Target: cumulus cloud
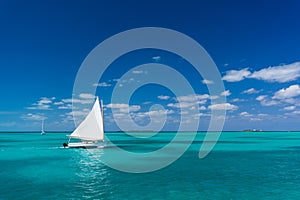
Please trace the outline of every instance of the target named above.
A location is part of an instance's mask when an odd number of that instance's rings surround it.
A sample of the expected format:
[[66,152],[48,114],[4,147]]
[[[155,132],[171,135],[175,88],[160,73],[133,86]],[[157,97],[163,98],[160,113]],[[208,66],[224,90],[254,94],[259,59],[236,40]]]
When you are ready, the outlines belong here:
[[283,110],[290,111],[297,109],[296,108],[296,106],[286,106],[288,107],[284,107]]
[[26,108],[26,109],[33,110],[49,110],[51,109],[51,105],[53,101],[54,100],[57,98],[53,97],[49,98],[45,97],[41,97],[39,101],[36,101],[38,102],[31,105],[33,106],[27,107]]
[[42,115],[38,114],[27,113],[29,114],[23,115],[20,117],[25,120],[39,121],[47,119],[48,118]]
[[243,68],[245,69],[237,70],[231,70],[226,72],[225,76],[222,77],[222,80],[224,80],[228,82],[237,82],[242,80],[248,77],[251,73],[248,69],[249,68]]
[[95,95],[88,93],[81,93],[79,96],[80,98],[85,99],[94,99],[95,97]]
[[250,117],[254,115],[247,113],[249,112],[242,112],[241,111],[240,116]]
[[241,93],[244,94],[256,94],[260,92],[260,90],[257,90],[253,88],[251,88],[246,90],[245,90]]
[[141,70],[133,70],[132,73],[135,74],[142,74],[144,72]]
[[280,103],[278,101],[270,100],[263,100],[262,102],[261,100],[261,105],[264,106],[270,106],[277,105]]
[[281,82],[279,83],[287,82],[295,80],[300,77],[300,62],[296,62],[294,63],[285,65],[269,67],[258,71],[253,72],[249,77],[270,82]]
[[99,83],[94,83],[93,86],[98,87],[110,87],[111,85],[111,84],[106,82],[103,82]]
[[238,109],[238,106],[232,105],[234,104],[226,103],[222,103],[220,104],[213,104],[208,107],[209,109],[214,110],[234,110]]
[[131,112],[135,112],[141,109],[142,108],[138,105],[130,105],[123,103],[114,103],[112,104],[112,103],[105,106],[105,107],[113,109],[118,109],[118,112],[123,113]]
[[57,106],[62,105],[65,103],[61,101],[59,102],[54,102],[53,104]]
[[267,95],[261,95],[257,97],[256,100],[261,102],[259,103],[263,106],[270,106],[279,104],[279,102],[274,100],[271,100],[270,97],[269,99]]
[[261,101],[267,98],[267,95],[261,95],[257,97],[256,100]]
[[206,110],[206,107],[204,106],[200,106],[199,110]]
[[72,104],[65,104],[67,105],[62,105],[58,106],[58,109],[61,109],[59,110],[64,109],[72,109]]
[[287,88],[284,88],[276,92],[272,98],[274,99],[278,99],[282,100],[285,99],[289,99],[300,95],[300,89],[299,85],[292,85]]
[[171,103],[167,104],[168,107],[179,108],[191,108],[198,104],[203,104],[207,102],[205,101],[206,102],[199,101],[195,101],[197,102],[187,102],[175,103]]
[[297,111],[293,111],[292,114],[300,114],[300,110],[295,110]]
[[238,98],[235,98],[230,101],[235,102],[244,102],[246,100]]
[[91,111],[88,109],[85,109],[81,110],[77,110],[66,113],[66,115],[71,116],[85,116]]
[[201,83],[208,85],[209,84],[213,84],[214,82],[210,80],[205,79],[201,81],[203,82]]
[[144,112],[139,112],[135,114],[135,117],[142,117],[140,118],[151,116],[160,116],[168,114],[173,114],[174,112],[173,110],[169,110],[161,109],[159,110],[152,110]]
[[[179,102],[174,103],[170,103],[166,105],[169,107],[176,108],[182,108],[196,109],[197,104],[198,105],[202,105],[205,104],[210,97],[208,94],[190,94],[192,95],[179,96],[175,99]],[[200,107],[200,109],[203,109],[203,107]]]
[[152,59],[157,62],[159,62],[161,60],[161,56],[153,56]]
[[250,120],[253,121],[262,121],[262,119],[260,118],[255,117],[251,117]]
[[293,81],[300,77],[300,62],[296,62],[294,63],[277,66],[271,66],[267,68],[261,69],[262,70],[252,72],[247,69],[249,68],[245,68],[241,70],[231,70],[226,72],[225,76],[221,79],[230,82],[237,82],[245,79],[246,78],[251,78],[265,81],[270,82],[277,82],[282,83],[286,82]]
[[200,100],[209,99],[211,97],[207,94],[192,94],[190,95],[180,96],[176,98],[178,102],[179,101],[192,102],[198,101],[196,100]]
[[170,96],[163,95],[159,95],[157,98],[162,100],[166,100],[170,99]]
[[219,95],[224,96],[230,96],[231,94],[232,93],[228,90],[226,90]]
[[84,104],[89,104],[93,103],[94,100],[92,99],[77,99],[73,98],[75,99],[70,98],[68,99],[62,99],[62,102],[65,103],[73,103],[71,102],[75,103]]
[[60,103],[60,105],[62,105],[70,103],[87,104],[92,104],[94,102],[95,96],[95,95],[88,93],[81,93],[80,95],[79,93],[79,98],[75,98],[71,99],[73,98],[62,99],[61,101],[63,104]]

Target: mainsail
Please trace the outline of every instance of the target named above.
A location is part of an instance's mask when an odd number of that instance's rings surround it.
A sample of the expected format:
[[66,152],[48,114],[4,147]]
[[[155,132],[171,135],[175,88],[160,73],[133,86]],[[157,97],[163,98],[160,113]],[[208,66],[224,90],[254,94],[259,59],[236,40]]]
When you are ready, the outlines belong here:
[[97,97],[92,109],[90,112],[77,128],[76,128],[70,136],[72,138],[76,138],[84,140],[90,140],[95,141],[104,140],[103,112],[100,110],[104,109],[100,106],[98,97]]

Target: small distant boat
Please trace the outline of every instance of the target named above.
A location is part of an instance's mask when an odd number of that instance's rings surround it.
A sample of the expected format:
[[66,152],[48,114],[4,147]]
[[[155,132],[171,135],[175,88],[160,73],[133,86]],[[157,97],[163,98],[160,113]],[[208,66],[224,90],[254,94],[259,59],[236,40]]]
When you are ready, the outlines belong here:
[[46,135],[46,132],[44,130],[44,120],[43,118],[42,122],[41,135]]
[[[104,127],[103,106],[101,101],[101,107],[99,102],[99,98],[97,97],[94,104],[92,109],[90,112],[77,128],[73,131],[71,135],[69,135],[69,141],[68,143],[63,143],[64,148],[102,148],[105,146],[104,137]],[[82,141],[80,142],[69,142],[73,138],[79,139]]]

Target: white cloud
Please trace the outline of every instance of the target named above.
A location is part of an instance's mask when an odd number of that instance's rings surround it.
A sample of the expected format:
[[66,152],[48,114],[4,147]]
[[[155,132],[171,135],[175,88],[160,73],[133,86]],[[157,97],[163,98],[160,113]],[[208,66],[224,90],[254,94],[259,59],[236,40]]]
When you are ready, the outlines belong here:
[[58,109],[72,109],[72,104],[68,104],[64,105],[58,106]]
[[233,102],[242,102],[246,100],[242,99],[236,98],[231,100]]
[[289,111],[297,109],[296,108],[296,106],[286,106],[288,107],[284,107],[283,110]]
[[278,99],[282,100],[285,99],[289,99],[300,95],[300,89],[299,85],[292,85],[285,89],[286,88],[284,88],[276,92],[272,98],[274,99]]
[[130,106],[128,104],[122,103],[114,103],[112,104],[113,103],[106,105],[106,107],[111,108],[117,108],[118,109],[123,108],[127,108]]
[[47,119],[48,118],[42,115],[29,113],[20,117],[25,120],[39,121]]
[[224,96],[230,96],[231,94],[232,93],[228,90],[226,90],[219,95]]
[[66,115],[73,116],[85,116],[91,111],[88,109],[85,109],[81,110],[73,111],[66,113]]
[[[88,93],[81,93],[80,95],[79,93],[79,98],[74,98],[62,99],[62,101],[64,104],[67,103],[72,103],[87,104],[92,104],[94,102],[95,96],[95,95]],[[63,105],[62,103],[61,105]]]
[[234,104],[226,103],[222,103],[220,104],[213,104],[208,107],[209,109],[214,110],[234,110],[238,109],[238,106],[232,105]]
[[256,100],[261,101],[267,98],[267,95],[261,95],[257,97]]
[[260,91],[253,88],[252,88],[245,90],[241,93],[244,94],[256,94],[260,92]]
[[249,77],[249,78],[253,78],[270,82],[279,82],[281,83],[295,80],[300,77],[300,62],[295,62],[295,63],[279,66],[267,67],[269,68],[262,69],[258,71],[253,72]]
[[161,56],[153,56],[152,59],[157,62],[161,60]]
[[98,87],[110,87],[111,85],[111,84],[106,82],[103,82],[99,83],[94,83],[93,86]]
[[252,121],[262,121],[262,119],[260,118],[254,117],[249,119]]
[[88,93],[81,93],[79,96],[80,98],[85,99],[94,99],[95,97],[95,95]]
[[185,108],[196,109],[195,105],[196,106],[198,104],[202,104],[206,103],[206,100],[202,100],[204,101],[198,101],[194,103],[192,102],[187,102],[175,103],[171,103],[167,104],[168,107],[179,108]]
[[186,102],[183,102],[179,103],[171,103],[167,104],[168,107],[177,108],[187,108],[191,107],[195,105],[195,103]]
[[123,103],[116,103],[112,104],[109,104],[104,107],[115,109],[120,109],[117,111],[121,113],[134,112],[138,111],[142,108],[138,105],[130,105]]
[[277,105],[280,103],[278,101],[270,100],[262,100],[261,103],[262,106],[270,106]]
[[144,72],[141,70],[133,70],[132,73],[135,74],[142,74]]
[[175,99],[179,102],[174,103],[170,103],[166,105],[169,107],[178,108],[197,108],[194,106],[198,105],[205,104],[210,97],[208,94],[202,94],[204,95],[196,94],[190,94],[192,95],[180,96]]
[[251,73],[248,69],[249,68],[243,68],[245,69],[237,70],[233,70],[227,71],[225,76],[222,77],[222,81],[223,80],[230,82],[237,82],[242,80],[248,77]]
[[33,110],[50,110],[50,108],[51,110],[50,105],[39,105],[33,104],[33,106],[26,107],[26,109]]
[[42,97],[38,103],[39,104],[48,104],[52,103],[53,100],[55,100],[55,97],[48,98],[46,97]]
[[259,103],[263,106],[270,106],[279,104],[279,102],[277,101],[268,99],[268,96],[266,95],[261,95],[257,97],[256,100],[261,102]]
[[292,114],[300,114],[300,110],[296,110],[298,111],[293,111]]
[[169,114],[173,114],[174,112],[175,111],[171,110],[166,109],[168,110],[162,109],[158,110],[153,110],[145,112],[141,112],[137,113],[137,115],[135,116],[143,117],[151,115],[152,116],[159,116]]
[[49,110],[51,109],[51,105],[53,101],[54,99],[55,101],[55,97],[47,98],[48,97],[43,97],[36,103],[32,104],[32,106],[26,108],[26,109],[33,110]]
[[206,110],[206,107],[204,106],[202,106],[198,109],[201,110]]
[[[206,108],[205,106],[201,106],[199,105],[202,105],[207,103],[207,100],[211,97],[207,94],[193,94],[189,95],[181,96],[175,98],[177,102],[175,103],[168,103],[167,106],[172,108],[176,108],[185,109],[194,110],[198,108],[201,110],[205,110]],[[198,107],[196,106],[200,106]]]
[[259,70],[259,71],[250,72],[247,67],[241,70],[233,70],[227,71],[225,76],[221,79],[230,82],[237,82],[242,80],[246,78],[252,78],[260,80],[262,80],[270,82],[277,82],[282,83],[297,80],[300,76],[300,62],[296,62],[294,63],[277,66],[273,66]]
[[210,80],[205,79],[203,80],[202,81],[203,84],[208,84],[206,85],[210,84],[213,84],[214,82]]
[[192,95],[180,96],[176,98],[178,102],[179,101],[192,102],[194,102],[198,100],[208,99],[211,97],[207,94],[202,94],[204,95],[196,94],[190,94]]
[[242,112],[241,111],[240,116],[250,117],[254,115],[247,113],[249,112]]
[[217,99],[220,97],[216,95],[214,95],[210,96],[211,101],[212,100]]
[[169,96],[163,95],[159,95],[158,98],[159,99],[163,100],[167,100],[171,97]]
[[258,117],[266,117],[270,115],[266,114],[260,113],[259,115],[258,113]]
[[71,98],[69,99],[62,99],[62,102],[66,103],[70,103],[74,102],[72,103],[86,104],[90,104],[94,102],[94,100],[92,99],[74,99],[76,98],[72,99]]
[[65,103],[61,101],[59,102],[54,102],[54,105],[63,105]]

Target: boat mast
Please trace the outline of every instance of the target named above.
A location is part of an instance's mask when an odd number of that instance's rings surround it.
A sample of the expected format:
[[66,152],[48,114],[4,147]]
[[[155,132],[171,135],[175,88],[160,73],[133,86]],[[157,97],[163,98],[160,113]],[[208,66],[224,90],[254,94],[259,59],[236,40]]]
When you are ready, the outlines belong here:
[[[100,104],[102,119],[103,124],[102,122],[103,131],[103,135],[104,133],[104,112],[103,105],[103,101],[101,98]],[[104,138],[105,134],[103,137],[103,142],[104,140]],[[97,96],[97,98],[98,98],[98,97]]]
[[44,133],[44,119],[42,119],[42,128],[41,132]]

